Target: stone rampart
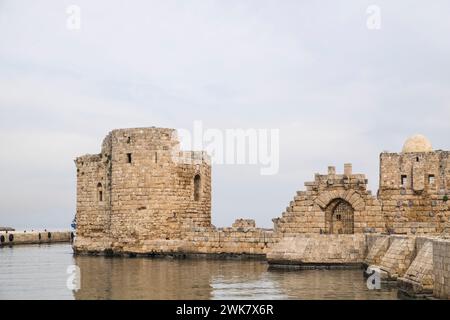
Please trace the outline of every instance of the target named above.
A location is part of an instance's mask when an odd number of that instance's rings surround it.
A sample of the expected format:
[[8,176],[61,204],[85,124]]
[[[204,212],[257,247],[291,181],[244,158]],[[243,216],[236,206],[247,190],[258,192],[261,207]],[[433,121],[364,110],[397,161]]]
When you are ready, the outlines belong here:
[[309,234],[304,234],[293,237],[286,237],[281,239],[267,254],[268,264],[277,265],[317,266],[332,266],[359,265],[363,262],[366,250],[366,246],[365,235],[361,234],[349,235],[331,235]]
[[26,232],[14,231],[12,232],[0,232],[0,246],[4,246],[22,244],[39,244],[61,242],[70,242],[73,237],[73,233],[69,231],[38,231]]

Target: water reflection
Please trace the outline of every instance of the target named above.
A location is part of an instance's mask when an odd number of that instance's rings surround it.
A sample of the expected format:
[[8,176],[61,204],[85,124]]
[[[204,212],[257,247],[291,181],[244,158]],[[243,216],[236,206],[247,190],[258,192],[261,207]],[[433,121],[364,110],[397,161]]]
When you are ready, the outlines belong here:
[[75,295],[75,299],[397,299],[397,289],[385,287],[381,290],[368,290],[361,270],[312,270],[290,271],[269,270],[266,261],[203,260],[182,260],[133,258],[75,257],[76,264],[81,268],[81,289]]
[[[12,248],[0,248],[0,299],[7,299],[397,299],[397,291],[393,288],[384,288],[380,290],[368,290],[361,270],[319,270],[285,271],[269,270],[265,261],[208,260],[198,259],[192,260],[133,258],[114,258],[81,256],[73,257],[70,246],[66,244],[61,245],[19,246]],[[68,265],[76,264],[81,270],[81,288],[76,293],[69,290],[66,285],[68,276],[66,272]]]

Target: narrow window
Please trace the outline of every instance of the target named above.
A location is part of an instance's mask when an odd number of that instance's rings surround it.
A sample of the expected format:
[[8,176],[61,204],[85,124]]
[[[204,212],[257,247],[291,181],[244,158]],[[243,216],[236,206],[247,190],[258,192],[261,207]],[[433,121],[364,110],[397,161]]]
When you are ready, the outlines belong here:
[[158,159],[158,155],[156,151],[155,153],[155,163],[157,163]]
[[200,197],[200,188],[201,182],[200,175],[196,175],[194,178],[194,199],[195,201],[199,201]]
[[131,153],[127,153],[127,161],[128,163],[132,163],[132,154]]
[[100,183],[99,182],[97,186],[98,194],[98,200],[99,202],[103,202],[103,195],[102,184]]
[[416,162],[419,162],[419,157],[416,157]]
[[405,188],[406,188],[407,182],[407,176],[405,175],[401,175],[401,186]]
[[435,183],[435,176],[433,175],[429,175],[428,177],[428,181],[429,185],[434,185]]
[[128,137],[127,140],[128,145],[131,141],[131,137]]

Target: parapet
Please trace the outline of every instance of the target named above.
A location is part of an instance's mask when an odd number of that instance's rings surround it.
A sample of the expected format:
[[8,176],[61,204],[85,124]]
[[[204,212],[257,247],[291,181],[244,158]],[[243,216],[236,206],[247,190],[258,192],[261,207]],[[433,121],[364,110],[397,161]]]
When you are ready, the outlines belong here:
[[256,226],[255,220],[251,219],[236,219],[234,223],[232,225],[233,228],[255,228]]
[[368,182],[364,174],[352,174],[352,166],[349,162],[344,165],[344,174],[336,174],[336,170],[334,166],[328,166],[328,174],[320,174],[316,173],[315,178],[313,182],[306,182],[305,185],[306,187],[311,189],[320,188],[320,186],[328,186],[326,187],[335,186],[341,186],[348,187],[349,185],[366,186]]

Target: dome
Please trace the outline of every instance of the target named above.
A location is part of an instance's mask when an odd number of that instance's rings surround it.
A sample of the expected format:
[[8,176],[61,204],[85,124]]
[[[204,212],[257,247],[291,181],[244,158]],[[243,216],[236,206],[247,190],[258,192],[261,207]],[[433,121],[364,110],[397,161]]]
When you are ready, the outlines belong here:
[[402,152],[404,153],[419,152],[431,152],[432,150],[432,146],[430,142],[425,136],[418,134],[413,136],[412,136],[406,140],[403,146]]

